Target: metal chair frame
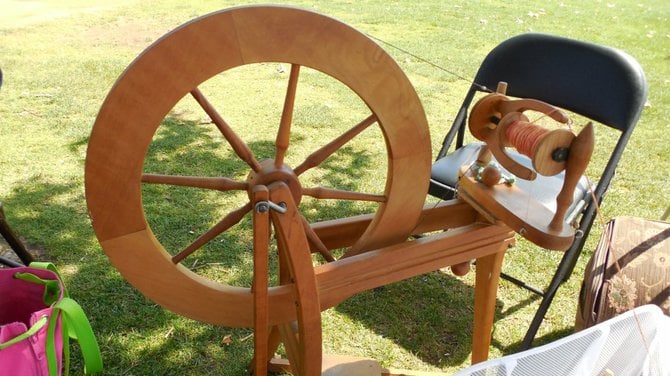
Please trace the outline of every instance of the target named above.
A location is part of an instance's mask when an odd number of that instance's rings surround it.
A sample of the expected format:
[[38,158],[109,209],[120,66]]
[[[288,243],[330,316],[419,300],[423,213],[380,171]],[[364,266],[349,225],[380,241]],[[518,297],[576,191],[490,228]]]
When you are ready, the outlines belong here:
[[[643,70],[634,58],[619,50],[591,43],[546,34],[530,33],[513,37],[501,43],[488,54],[481,65],[468,91],[453,123],[446,135],[436,160],[444,158],[455,141],[455,150],[463,146],[469,108],[478,92],[490,92],[501,81],[509,83],[506,95],[514,97],[535,98],[588,118],[622,132],[593,191],[594,200],[590,200],[583,210],[578,226],[577,236],[571,246],[564,254],[546,290],[537,288],[504,273],[500,276],[543,297],[520,347],[524,350],[530,347],[551,303],[561,284],[570,278],[596,216],[596,212],[615,174],[616,168],[645,104],[647,95],[647,85]],[[442,198],[452,198],[456,193],[456,187],[450,187],[432,178],[429,194]]]

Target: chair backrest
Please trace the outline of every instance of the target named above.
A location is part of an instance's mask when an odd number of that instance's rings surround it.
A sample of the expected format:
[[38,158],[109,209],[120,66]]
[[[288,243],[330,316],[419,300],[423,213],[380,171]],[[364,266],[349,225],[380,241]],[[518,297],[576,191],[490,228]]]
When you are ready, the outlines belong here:
[[[639,118],[647,98],[647,85],[643,70],[634,58],[619,50],[595,44],[552,35],[536,33],[529,33],[513,37],[499,44],[486,56],[477,73],[452,126],[445,138],[437,159],[445,156],[456,137],[456,148],[462,147],[467,123],[467,113],[476,93],[494,90],[500,80],[508,83],[507,96],[538,99],[586,117],[622,132],[595,189],[596,203],[592,202],[588,205],[580,222],[580,228],[586,237],[592,223],[596,204],[600,203],[634,127]],[[581,248],[582,244],[572,244]]]
[[511,96],[536,98],[573,112],[577,113],[614,128],[624,131],[633,125],[637,121],[646,98],[646,83],[643,71],[637,62],[624,52],[611,48],[576,40],[545,34],[524,34],[505,41],[492,50],[481,65],[474,81],[494,89],[499,81],[509,82],[508,94]]

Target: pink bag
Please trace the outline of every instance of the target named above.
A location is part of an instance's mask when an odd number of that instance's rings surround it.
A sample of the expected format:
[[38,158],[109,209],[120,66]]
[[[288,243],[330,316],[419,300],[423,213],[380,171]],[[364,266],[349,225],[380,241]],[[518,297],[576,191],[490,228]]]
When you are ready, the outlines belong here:
[[100,371],[102,367],[99,350],[87,318],[78,304],[67,296],[67,292],[52,264],[38,264],[42,267],[22,267],[6,269],[0,269],[0,374],[28,376],[34,375],[47,376],[61,375],[63,370],[67,373],[69,366],[69,338],[76,338],[80,345],[84,359],[86,373]]

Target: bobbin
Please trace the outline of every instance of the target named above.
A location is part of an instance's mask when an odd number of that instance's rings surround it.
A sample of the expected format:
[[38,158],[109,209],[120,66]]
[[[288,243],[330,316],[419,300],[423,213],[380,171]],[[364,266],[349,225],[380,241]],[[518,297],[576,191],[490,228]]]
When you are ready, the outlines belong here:
[[510,130],[514,127],[530,127],[534,126],[525,115],[519,112],[511,112],[503,117],[500,121],[498,125],[496,134],[499,140],[499,145],[509,146],[513,146],[521,153],[531,158],[534,170],[538,173],[545,176],[552,176],[557,174],[565,169],[567,159],[570,147],[576,137],[570,130],[562,128],[549,131],[539,137],[535,140],[531,140],[532,146],[521,147],[521,145],[514,145],[513,141],[509,138]]

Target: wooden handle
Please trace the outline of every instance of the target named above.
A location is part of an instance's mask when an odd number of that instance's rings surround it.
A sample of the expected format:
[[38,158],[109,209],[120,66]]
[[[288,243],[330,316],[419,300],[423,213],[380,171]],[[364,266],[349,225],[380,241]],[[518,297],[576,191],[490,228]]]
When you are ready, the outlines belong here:
[[566,163],[566,171],[563,186],[556,199],[557,205],[556,213],[549,225],[549,229],[559,231],[562,229],[566,212],[573,200],[574,191],[590,160],[594,147],[594,135],[593,126],[590,121],[575,139],[570,148],[568,159]]

